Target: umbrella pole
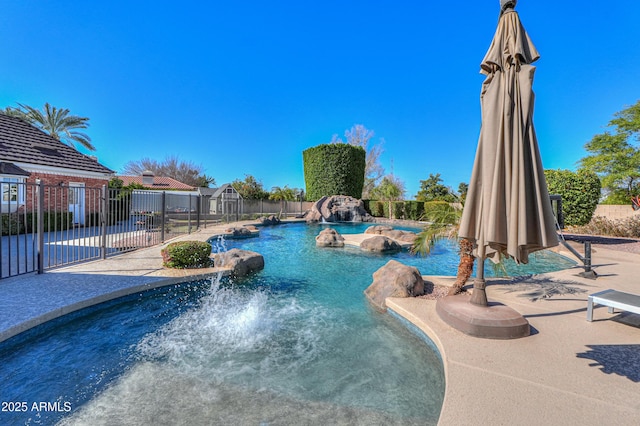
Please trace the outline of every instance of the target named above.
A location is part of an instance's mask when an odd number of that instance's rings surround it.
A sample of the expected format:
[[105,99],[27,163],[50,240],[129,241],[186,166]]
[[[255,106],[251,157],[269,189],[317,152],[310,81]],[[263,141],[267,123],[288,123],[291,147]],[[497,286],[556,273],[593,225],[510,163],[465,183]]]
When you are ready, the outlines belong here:
[[481,257],[479,261],[473,288],[473,292],[471,296],[470,303],[480,306],[488,306],[485,288],[486,286],[486,282],[484,278],[484,257]]

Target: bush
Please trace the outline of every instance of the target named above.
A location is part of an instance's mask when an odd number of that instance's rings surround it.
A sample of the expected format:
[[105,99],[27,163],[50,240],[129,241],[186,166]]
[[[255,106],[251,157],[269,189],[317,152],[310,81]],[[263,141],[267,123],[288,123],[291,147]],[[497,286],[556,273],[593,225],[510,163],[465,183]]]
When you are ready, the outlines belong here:
[[403,201],[394,201],[393,203],[392,201],[393,214],[393,218],[398,219],[406,219],[405,210],[405,202]]
[[210,256],[212,248],[209,243],[197,241],[181,241],[172,243],[161,251],[164,266],[171,268],[196,268],[207,267],[211,265]]
[[384,217],[384,204],[382,201],[374,200],[375,201],[370,201],[370,210],[371,208],[370,214],[375,217]]
[[[0,226],[0,234],[4,236],[11,234],[12,235],[27,233],[33,233],[37,232],[38,217],[36,213],[29,212],[25,214],[21,213],[10,213],[1,215]],[[48,211],[43,215],[44,232],[66,230],[72,226],[73,222],[73,214],[70,212],[64,212]]]
[[2,236],[19,234],[24,232],[24,227],[21,221],[22,216],[18,214],[14,213],[1,214],[0,228]]
[[601,184],[598,176],[594,173],[582,170],[575,172],[567,170],[545,170],[545,176],[547,183],[549,194],[554,195],[556,194],[562,196],[562,208],[565,226],[578,226],[585,225],[589,223],[597,206],[600,197],[601,189]]
[[340,143],[334,144],[325,144],[303,150],[304,174],[308,200],[318,200],[324,196],[339,195],[344,195],[356,198],[361,198],[364,184],[365,165],[366,151],[361,147]]
[[435,201],[428,201],[423,203],[424,209],[423,213],[422,218],[428,221],[437,222],[442,222],[444,217],[448,220],[455,215],[456,209],[449,202],[445,201]]
[[408,201],[405,201],[405,212],[407,219],[412,220],[420,220],[424,213],[424,202],[412,200]]
[[[424,214],[424,202],[412,200],[407,200],[403,201],[392,201],[391,205],[393,209],[394,218],[399,219],[413,220],[417,221],[422,219]],[[375,217],[384,217],[389,218],[389,201],[373,200],[365,200],[365,208],[369,214]]]

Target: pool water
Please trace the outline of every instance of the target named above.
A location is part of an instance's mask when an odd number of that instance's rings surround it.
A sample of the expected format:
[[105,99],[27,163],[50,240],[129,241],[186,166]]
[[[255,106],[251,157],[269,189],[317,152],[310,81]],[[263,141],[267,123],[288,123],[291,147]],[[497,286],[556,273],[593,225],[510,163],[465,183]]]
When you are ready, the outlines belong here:
[[[0,412],[0,423],[5,424],[163,424],[436,424],[444,396],[444,373],[439,355],[422,337],[411,332],[395,318],[372,310],[362,293],[372,281],[372,274],[392,258],[417,267],[424,275],[453,275],[459,261],[454,243],[440,241],[429,256],[422,258],[404,252],[389,256],[364,253],[355,248],[316,248],[314,239],[323,225],[288,224],[262,228],[259,237],[241,240],[214,241],[218,246],[243,248],[261,253],[265,259],[265,270],[238,282],[212,279],[158,289],[105,303],[39,326],[0,345],[0,393],[3,401],[27,402],[27,411]],[[521,274],[561,269],[573,264],[558,255],[544,253],[534,257],[526,269],[515,269]],[[367,225],[331,225],[341,233],[362,233]]]

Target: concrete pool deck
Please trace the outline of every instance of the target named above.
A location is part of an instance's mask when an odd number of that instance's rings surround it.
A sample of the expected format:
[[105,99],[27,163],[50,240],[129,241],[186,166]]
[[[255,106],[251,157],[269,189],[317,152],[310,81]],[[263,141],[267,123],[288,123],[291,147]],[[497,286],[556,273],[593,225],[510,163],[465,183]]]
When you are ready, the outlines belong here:
[[[580,269],[575,268],[516,281],[496,279],[488,282],[487,291],[489,301],[506,304],[524,315],[532,326],[532,336],[514,340],[485,340],[468,336],[446,325],[435,312],[436,301],[418,298],[388,299],[387,304],[398,314],[413,323],[432,339],[440,351],[445,368],[446,392],[439,425],[534,424],[640,424],[640,316],[632,314],[609,314],[604,306],[594,309],[594,322],[586,322],[587,295],[609,288],[640,295],[640,254],[622,252],[597,246],[593,251],[593,265],[599,276],[595,281],[576,276]],[[164,244],[109,258],[53,270],[41,275],[31,274],[0,280],[0,342],[43,321],[110,298],[213,273],[215,271],[163,269],[160,252]],[[236,224],[211,227],[175,240],[204,240]]]

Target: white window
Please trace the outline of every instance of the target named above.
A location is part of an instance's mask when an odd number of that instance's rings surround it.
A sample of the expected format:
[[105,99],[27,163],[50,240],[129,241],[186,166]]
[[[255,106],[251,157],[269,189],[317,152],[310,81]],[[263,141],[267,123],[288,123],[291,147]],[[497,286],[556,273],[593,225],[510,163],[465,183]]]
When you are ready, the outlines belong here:
[[0,186],[2,197],[2,203],[5,204],[11,203],[12,204],[24,204],[25,194],[25,178],[8,177],[4,177],[0,176]]

